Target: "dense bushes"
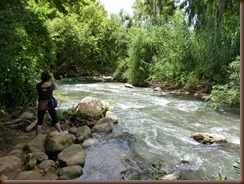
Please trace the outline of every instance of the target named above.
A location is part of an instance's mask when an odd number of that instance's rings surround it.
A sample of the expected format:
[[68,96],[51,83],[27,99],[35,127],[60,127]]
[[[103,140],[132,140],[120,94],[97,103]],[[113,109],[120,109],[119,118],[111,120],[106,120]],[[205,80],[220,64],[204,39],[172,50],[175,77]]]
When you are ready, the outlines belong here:
[[35,79],[37,78],[37,74],[40,68],[45,68],[53,59],[52,46],[52,42],[49,37],[48,31],[45,27],[43,21],[39,19],[39,17],[29,9],[19,0],[12,0],[8,1],[1,1],[0,10],[0,20],[1,24],[0,31],[0,56],[1,60],[0,65],[0,86],[1,90],[0,95],[0,108],[7,108],[11,107],[13,108],[25,104],[33,98],[35,90],[34,89]]
[[240,103],[240,57],[238,56],[234,61],[230,63],[227,71],[228,73],[229,78],[227,83],[222,85],[218,84],[218,85],[213,86],[213,91],[212,89],[211,94],[208,98],[211,102],[220,103],[224,103],[233,105],[236,104]]
[[[59,77],[71,75],[111,75],[120,80],[129,82],[135,85],[146,85],[150,82],[157,81],[169,82],[187,90],[198,90],[199,84],[203,81],[208,84],[207,92],[211,92],[211,87],[214,85],[212,95],[209,99],[214,100],[217,94],[220,102],[237,103],[240,88],[238,83],[233,84],[229,79],[241,66],[237,64],[238,60],[230,64],[240,53],[240,19],[233,9],[239,5],[233,2],[226,4],[226,8],[221,21],[213,14],[203,15],[204,25],[195,29],[193,24],[191,28],[185,18],[185,12],[173,9],[168,13],[160,10],[160,4],[154,4],[159,7],[152,10],[152,3],[143,3],[137,6],[137,16],[145,7],[151,14],[144,19],[139,16],[133,17],[123,14],[108,16],[103,7],[93,0],[78,0],[74,1],[64,0],[57,1],[39,0],[2,0],[0,5],[0,19],[1,23],[0,32],[0,56],[1,60],[0,67],[0,109],[21,106],[36,98],[34,87],[42,70],[50,70]],[[228,101],[221,100],[222,92],[231,93]],[[229,69],[233,66],[237,67],[234,72]],[[193,4],[195,9],[199,8],[197,4]],[[167,0],[168,4],[172,1]],[[216,27],[216,18],[218,23]]]
[[[230,63],[239,53],[239,34],[238,25],[234,28],[223,27],[221,36],[217,31],[214,25],[214,21],[205,28],[197,31],[188,27],[182,12],[176,12],[172,18],[168,21],[161,21],[161,24],[157,26],[150,26],[136,27],[130,30],[128,45],[128,51],[129,57],[121,61],[119,66],[114,74],[118,78],[123,78],[135,85],[144,85],[148,82],[157,81],[174,83],[177,86],[193,92],[200,90],[204,92],[210,93],[213,86],[214,90],[209,100],[214,100],[218,97],[218,101],[223,103],[234,104],[238,103],[240,90],[239,83],[231,84],[229,80],[233,74],[227,66],[235,66],[235,74],[240,72],[240,65],[237,65],[238,60],[230,65]],[[223,94],[229,94],[229,99],[224,98]]]

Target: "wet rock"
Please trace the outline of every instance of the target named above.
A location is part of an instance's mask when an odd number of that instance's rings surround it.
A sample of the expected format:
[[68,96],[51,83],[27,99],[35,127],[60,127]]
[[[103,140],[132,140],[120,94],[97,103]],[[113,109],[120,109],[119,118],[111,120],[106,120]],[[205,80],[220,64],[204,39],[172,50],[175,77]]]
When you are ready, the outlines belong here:
[[133,85],[129,84],[130,83],[125,83],[125,87],[129,88],[133,88]]
[[100,138],[101,142],[97,140],[95,146],[90,146],[86,148],[86,152],[85,165],[83,169],[84,173],[80,178],[80,180],[122,180],[126,178],[126,176],[135,176],[135,179],[138,175],[141,180],[148,178],[152,175],[152,171],[151,164],[137,154],[130,145],[131,138],[130,134],[126,133],[120,135],[111,133],[107,135],[103,133]]
[[101,124],[108,123],[112,125],[113,125],[114,121],[112,118],[108,117],[104,117],[104,118],[99,119],[97,123],[95,125]]
[[189,161],[183,160],[178,163],[164,168],[163,169],[167,174],[160,177],[160,179],[165,180],[204,180],[204,171],[200,170],[199,167],[196,166],[191,164]]
[[161,91],[163,90],[159,87],[156,87],[152,89],[155,91]]
[[83,148],[86,148],[94,146],[97,142],[98,144],[98,139],[90,138],[86,140],[85,140],[82,145]]
[[180,177],[180,171],[175,171],[169,174],[164,175],[163,177],[159,178],[159,180],[178,180]]
[[196,132],[197,133],[193,133],[191,137],[198,142],[204,144],[220,143],[226,143],[227,141],[227,140],[224,136],[217,134],[204,133]]
[[92,131],[93,133],[102,132],[108,133],[112,131],[113,129],[113,125],[110,123],[104,123],[98,124],[98,123],[96,124],[92,127]]
[[108,111],[107,110],[105,117],[111,118],[113,122],[114,123],[118,123],[118,118],[114,112]]

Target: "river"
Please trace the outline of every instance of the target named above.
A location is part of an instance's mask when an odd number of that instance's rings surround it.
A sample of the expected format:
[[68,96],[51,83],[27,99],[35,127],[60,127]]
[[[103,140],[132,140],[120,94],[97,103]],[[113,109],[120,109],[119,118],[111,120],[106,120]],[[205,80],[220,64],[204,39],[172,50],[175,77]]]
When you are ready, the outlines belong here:
[[[113,82],[104,82],[98,81],[88,82],[83,78],[72,78],[59,80],[59,90],[54,93],[60,103],[59,109],[64,110],[70,108],[86,96],[91,96],[99,98],[105,104],[109,105],[111,111],[115,112],[119,119],[119,123],[114,125],[113,132],[128,132],[136,137],[138,141],[135,145],[135,149],[144,157],[152,161],[161,160],[168,164],[174,164],[178,163],[182,160],[186,160],[204,172],[205,177],[209,179],[216,179],[219,172],[223,176],[227,176],[228,180],[240,180],[240,175],[237,174],[233,168],[235,161],[240,161],[240,116],[239,109],[223,107],[216,111],[204,108],[206,103],[193,97],[177,95],[168,93],[155,91],[150,88],[141,88],[137,87],[131,88],[126,88],[123,83]],[[190,135],[195,132],[199,132],[216,133],[225,136],[230,144],[226,145],[228,146],[215,144],[209,145],[202,145],[193,140]]]

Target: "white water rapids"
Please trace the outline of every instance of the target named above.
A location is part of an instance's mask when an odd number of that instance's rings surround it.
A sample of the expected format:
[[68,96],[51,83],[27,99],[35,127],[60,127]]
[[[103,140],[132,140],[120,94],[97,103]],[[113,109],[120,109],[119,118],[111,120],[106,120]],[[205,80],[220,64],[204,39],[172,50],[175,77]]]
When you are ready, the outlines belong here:
[[[204,108],[205,102],[193,98],[169,94],[167,93],[154,91],[150,88],[126,88],[123,83],[107,82],[100,82],[86,83],[80,80],[59,80],[59,89],[55,94],[60,103],[59,109],[64,110],[69,108],[78,103],[82,99],[87,96],[91,96],[96,97],[109,106],[111,111],[115,112],[119,119],[119,123],[114,126],[114,132],[128,132],[134,135],[138,140],[136,147],[137,151],[144,157],[150,160],[162,160],[168,163],[174,164],[178,163],[182,160],[186,160],[203,171],[206,178],[217,179],[219,172],[223,176],[227,176],[228,180],[240,180],[240,177],[233,168],[235,161],[240,161],[240,116],[237,109],[222,108],[218,111],[208,110]],[[220,134],[226,137],[231,144],[225,145],[202,145],[193,140],[190,136],[195,132],[203,132]]]

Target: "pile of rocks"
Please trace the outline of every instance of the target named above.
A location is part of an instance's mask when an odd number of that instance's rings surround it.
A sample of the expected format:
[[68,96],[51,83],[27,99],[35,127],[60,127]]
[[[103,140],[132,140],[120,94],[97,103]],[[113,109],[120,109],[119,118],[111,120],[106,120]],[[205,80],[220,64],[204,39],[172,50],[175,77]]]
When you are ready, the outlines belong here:
[[101,101],[93,97],[87,97],[82,99],[80,103],[71,109],[69,109],[64,113],[67,117],[76,114],[76,116],[92,117],[94,123],[88,123],[82,126],[70,126],[68,135],[64,136],[56,131],[52,131],[47,134],[39,134],[31,141],[25,144],[19,144],[14,147],[14,149],[5,156],[0,158],[0,179],[7,180],[66,180],[73,179],[82,175],[85,162],[85,153],[82,144],[87,138],[96,137],[98,133],[110,133],[113,128],[113,124],[118,122],[118,119],[114,113],[106,110],[104,110],[104,106]]

